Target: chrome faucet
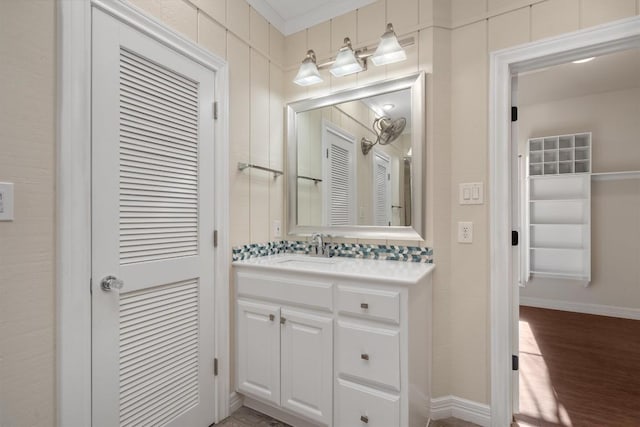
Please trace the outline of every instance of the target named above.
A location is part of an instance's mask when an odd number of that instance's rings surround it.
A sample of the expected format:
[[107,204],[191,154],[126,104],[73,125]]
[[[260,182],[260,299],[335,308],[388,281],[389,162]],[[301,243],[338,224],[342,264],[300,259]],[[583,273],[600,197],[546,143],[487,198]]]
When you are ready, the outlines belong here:
[[330,243],[324,242],[324,238],[329,236],[324,235],[320,233],[313,233],[311,239],[311,255],[316,256],[320,256],[329,257],[333,256],[333,251]]

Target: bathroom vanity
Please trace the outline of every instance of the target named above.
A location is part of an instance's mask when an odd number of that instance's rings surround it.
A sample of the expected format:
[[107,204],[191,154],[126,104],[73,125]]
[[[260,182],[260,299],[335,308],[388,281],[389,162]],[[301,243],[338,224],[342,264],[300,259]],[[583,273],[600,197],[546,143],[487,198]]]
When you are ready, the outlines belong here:
[[342,257],[324,258],[301,255],[281,254],[234,262],[236,297],[236,390],[245,396],[245,405],[299,427],[310,426],[330,426],[425,427],[429,415],[431,364],[431,275],[434,264],[358,259]]

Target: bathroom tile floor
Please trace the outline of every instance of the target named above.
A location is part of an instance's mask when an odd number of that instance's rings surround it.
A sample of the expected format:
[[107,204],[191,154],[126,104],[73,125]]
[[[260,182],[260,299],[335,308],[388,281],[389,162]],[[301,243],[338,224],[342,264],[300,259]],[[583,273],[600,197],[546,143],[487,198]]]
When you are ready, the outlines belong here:
[[[234,427],[290,427],[289,425],[278,421],[268,416],[246,407],[242,407],[229,417],[215,426]],[[454,418],[448,418],[442,420],[432,421],[429,427],[476,427],[476,424],[471,423]]]

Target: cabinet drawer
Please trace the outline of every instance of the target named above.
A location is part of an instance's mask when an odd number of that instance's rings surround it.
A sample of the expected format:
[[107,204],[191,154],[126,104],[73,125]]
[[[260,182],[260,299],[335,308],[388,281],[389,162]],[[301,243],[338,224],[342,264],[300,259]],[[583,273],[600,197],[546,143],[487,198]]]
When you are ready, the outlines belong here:
[[400,315],[400,296],[399,292],[368,289],[339,285],[337,293],[337,304],[338,310],[342,313],[391,322],[399,325]]
[[333,310],[332,297],[332,284],[330,283],[311,281],[302,279],[284,278],[272,278],[238,271],[236,284],[238,296],[250,297],[271,300],[275,300],[297,305],[312,307],[322,309],[329,311]]
[[395,388],[396,390],[400,390],[399,341],[399,331],[380,328],[374,328],[362,325],[338,321],[338,344],[336,356],[338,372],[364,380]]
[[391,427],[400,425],[399,414],[400,407],[399,396],[386,393],[340,379],[337,379],[336,396],[335,427]]

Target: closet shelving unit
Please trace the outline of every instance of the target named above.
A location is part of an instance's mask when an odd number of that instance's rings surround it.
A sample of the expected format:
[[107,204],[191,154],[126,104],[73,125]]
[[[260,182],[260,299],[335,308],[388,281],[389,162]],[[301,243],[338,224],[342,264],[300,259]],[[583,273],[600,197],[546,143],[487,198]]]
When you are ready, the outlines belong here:
[[529,139],[527,151],[528,167],[527,193],[528,257],[528,277],[539,277],[573,279],[588,283],[591,279],[590,252],[590,242],[591,168],[591,133],[586,133],[573,134]]

